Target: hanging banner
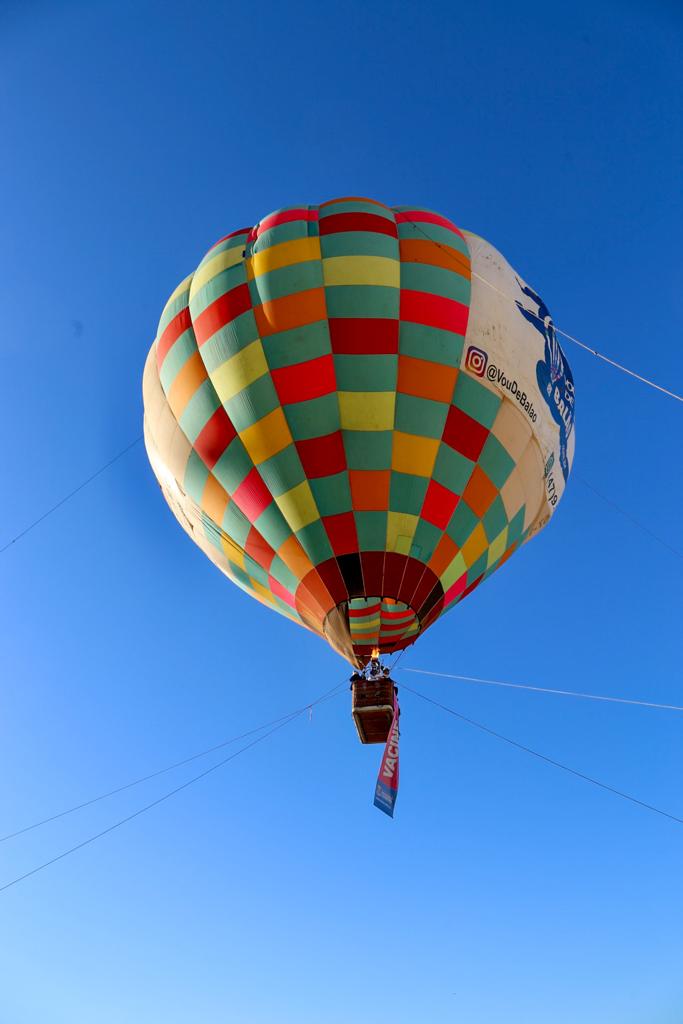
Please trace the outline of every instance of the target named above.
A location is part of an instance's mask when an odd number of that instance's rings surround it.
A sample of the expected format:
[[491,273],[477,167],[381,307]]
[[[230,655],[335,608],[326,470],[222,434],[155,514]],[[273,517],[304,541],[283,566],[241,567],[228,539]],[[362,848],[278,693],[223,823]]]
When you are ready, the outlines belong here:
[[399,717],[400,713],[395,689],[393,701],[394,707],[393,720],[383,755],[375,791],[374,805],[392,818],[397,797],[399,782]]

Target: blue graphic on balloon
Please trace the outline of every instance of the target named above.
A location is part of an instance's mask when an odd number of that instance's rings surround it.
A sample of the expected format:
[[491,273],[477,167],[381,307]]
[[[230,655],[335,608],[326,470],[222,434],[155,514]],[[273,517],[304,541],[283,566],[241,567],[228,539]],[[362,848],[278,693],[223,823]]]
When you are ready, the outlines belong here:
[[539,360],[536,369],[538,387],[551,412],[553,418],[560,428],[560,463],[565,482],[569,474],[569,465],[567,453],[567,442],[573,428],[575,407],[574,402],[575,395],[573,377],[556,336],[554,325],[548,309],[542,299],[529,287],[518,281],[520,289],[532,302],[536,307],[535,311],[528,308],[517,300],[516,305],[525,318],[544,338],[544,360]]

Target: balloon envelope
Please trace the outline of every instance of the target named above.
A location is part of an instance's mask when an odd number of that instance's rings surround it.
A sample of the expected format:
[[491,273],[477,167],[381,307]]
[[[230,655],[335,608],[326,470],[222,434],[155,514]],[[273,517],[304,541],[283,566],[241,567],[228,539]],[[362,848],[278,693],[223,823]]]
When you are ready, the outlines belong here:
[[385,653],[402,649],[495,571],[550,518],[564,490],[573,457],[574,386],[546,306],[491,245],[433,212],[411,207],[389,207],[369,199],[343,198],[322,204],[282,209],[220,240],[173,293],[164,310],[144,372],[145,440],[150,461],[169,506],[192,539],[228,577],[253,597],[320,635],[352,663],[364,664],[374,647]]

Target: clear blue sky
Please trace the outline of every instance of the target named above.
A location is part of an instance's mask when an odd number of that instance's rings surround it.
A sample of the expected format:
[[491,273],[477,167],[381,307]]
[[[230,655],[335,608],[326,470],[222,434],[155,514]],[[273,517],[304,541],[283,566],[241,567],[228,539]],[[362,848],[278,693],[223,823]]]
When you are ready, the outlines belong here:
[[[4,439],[0,545],[141,432],[141,369],[166,297],[215,239],[282,205],[353,194],[432,207],[492,241],[546,300],[560,326],[659,381],[681,391],[681,7],[672,2],[312,4],[10,3],[0,9],[1,428]],[[0,1024],[376,1023],[548,1024],[678,1024],[683,1019],[682,828],[535,761],[403,693],[402,786],[393,823],[371,806],[379,750],[358,745],[344,695],[162,806],[0,896]],[[191,544],[169,515],[140,445],[2,557],[0,820],[3,834],[310,701],[347,674],[344,664],[322,644],[233,589]],[[681,704],[681,561],[586,489],[580,476],[681,550],[681,407],[566,344],[578,389],[575,475],[552,526],[409,651],[404,665]],[[405,676],[405,680],[480,721],[600,779],[683,816],[683,715]],[[189,777],[193,765],[0,847],[0,883],[34,866]]]

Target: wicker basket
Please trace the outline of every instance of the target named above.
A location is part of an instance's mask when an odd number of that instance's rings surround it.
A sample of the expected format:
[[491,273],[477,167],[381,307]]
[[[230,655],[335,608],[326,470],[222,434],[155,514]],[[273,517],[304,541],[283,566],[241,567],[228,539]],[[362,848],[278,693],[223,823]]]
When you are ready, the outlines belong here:
[[394,709],[394,681],[388,678],[376,680],[361,679],[352,684],[352,713],[359,737],[362,743],[385,743],[392,725]]

